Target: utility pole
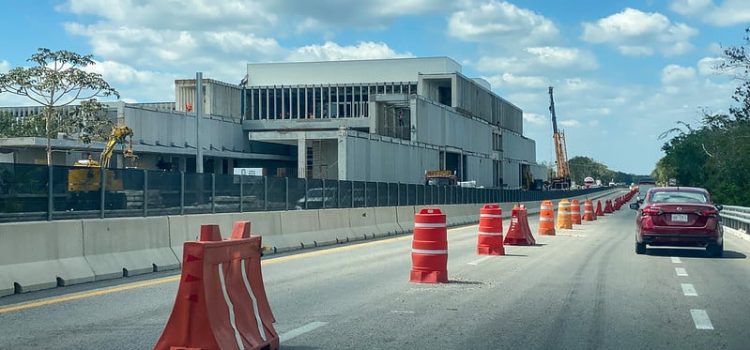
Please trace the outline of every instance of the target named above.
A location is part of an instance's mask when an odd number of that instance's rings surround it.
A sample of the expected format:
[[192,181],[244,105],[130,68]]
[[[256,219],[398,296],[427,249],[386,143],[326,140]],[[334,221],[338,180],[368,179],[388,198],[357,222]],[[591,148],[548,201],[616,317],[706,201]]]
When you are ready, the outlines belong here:
[[201,120],[203,117],[203,95],[202,76],[202,72],[196,72],[196,100],[195,104],[196,116],[196,173],[203,173],[203,153],[201,144],[200,140],[201,128]]

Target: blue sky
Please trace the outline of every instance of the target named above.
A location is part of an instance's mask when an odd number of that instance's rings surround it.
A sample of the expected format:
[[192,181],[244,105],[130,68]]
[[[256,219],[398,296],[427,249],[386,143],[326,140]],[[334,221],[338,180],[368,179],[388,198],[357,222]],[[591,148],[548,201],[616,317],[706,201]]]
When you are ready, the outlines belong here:
[[[192,77],[199,69],[208,77],[231,82],[240,82],[246,62],[356,59],[413,56],[448,56],[463,64],[463,74],[490,80],[494,91],[524,109],[525,135],[536,140],[538,161],[554,160],[548,104],[547,86],[554,85],[558,118],[566,133],[569,156],[589,156],[608,165],[612,169],[642,174],[650,172],[661,155],[659,135],[680,120],[697,124],[700,108],[719,112],[728,110],[736,83],[730,76],[712,69],[720,60],[722,46],[740,45],[744,28],[750,24],[750,0],[574,1],[420,0],[300,1],[292,0],[160,1],[50,0],[28,1],[0,0],[0,9],[4,15],[0,27],[4,34],[0,54],[0,72],[22,64],[39,46],[93,54],[98,63],[94,68],[119,90],[124,100],[141,102],[173,100],[173,79]],[[0,105],[25,104],[22,99],[0,94]]]

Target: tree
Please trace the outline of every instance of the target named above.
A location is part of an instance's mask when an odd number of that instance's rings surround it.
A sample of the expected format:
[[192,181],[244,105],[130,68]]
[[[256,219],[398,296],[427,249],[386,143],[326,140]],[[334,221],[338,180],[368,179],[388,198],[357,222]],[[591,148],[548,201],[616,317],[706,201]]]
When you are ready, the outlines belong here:
[[[100,96],[114,96],[119,98],[119,93],[106,82],[100,74],[88,71],[84,69],[95,64],[92,55],[82,55],[66,50],[55,51],[45,48],[41,48],[26,61],[34,63],[32,67],[18,67],[0,75],[0,93],[9,93],[25,97],[44,107],[41,119],[44,123],[44,136],[46,140],[47,164],[50,165],[52,152],[51,139],[58,131],[69,132],[72,127],[76,127],[83,137],[82,141],[90,140],[91,133],[101,128],[103,123],[99,121],[101,106],[94,98]],[[59,107],[70,105],[77,101],[84,101],[76,111],[66,115],[59,113]]]

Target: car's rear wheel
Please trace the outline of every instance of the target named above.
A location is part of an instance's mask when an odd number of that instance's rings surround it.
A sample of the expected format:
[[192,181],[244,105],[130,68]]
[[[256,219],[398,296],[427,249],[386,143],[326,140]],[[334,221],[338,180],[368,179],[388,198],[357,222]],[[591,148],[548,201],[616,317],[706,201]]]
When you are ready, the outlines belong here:
[[717,244],[711,244],[707,245],[706,250],[706,254],[710,257],[722,257],[723,255],[723,242],[721,245]]
[[647,248],[645,243],[640,243],[636,242],[635,247],[635,253],[641,255],[646,253],[646,250]]

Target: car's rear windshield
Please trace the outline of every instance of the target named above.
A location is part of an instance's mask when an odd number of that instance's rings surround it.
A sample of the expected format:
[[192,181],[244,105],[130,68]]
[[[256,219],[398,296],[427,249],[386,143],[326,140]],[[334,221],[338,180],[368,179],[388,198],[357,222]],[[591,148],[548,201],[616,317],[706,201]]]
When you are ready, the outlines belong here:
[[656,191],[652,192],[648,200],[649,203],[707,203],[708,199],[704,193],[691,191]]

